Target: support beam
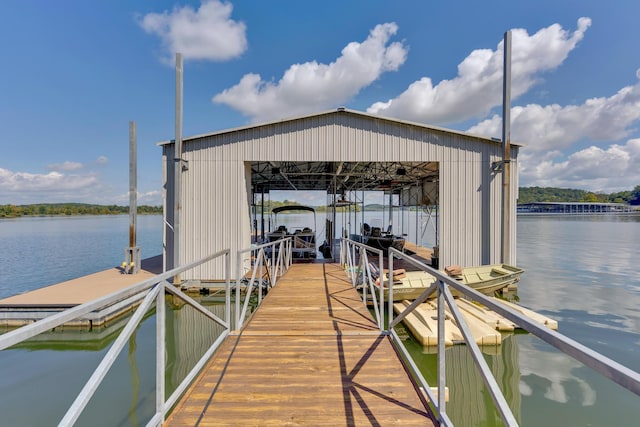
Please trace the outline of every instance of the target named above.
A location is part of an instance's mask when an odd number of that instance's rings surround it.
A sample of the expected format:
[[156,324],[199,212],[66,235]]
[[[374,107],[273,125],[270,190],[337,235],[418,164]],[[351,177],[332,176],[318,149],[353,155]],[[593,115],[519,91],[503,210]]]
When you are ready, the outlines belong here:
[[[182,127],[183,109],[182,105],[183,87],[183,62],[181,53],[176,53],[176,67],[175,110],[175,142],[174,165],[174,205],[173,244],[173,268],[178,268],[180,265],[180,228],[181,206],[181,185],[182,163]],[[174,276],[174,285],[180,284],[180,275]]]

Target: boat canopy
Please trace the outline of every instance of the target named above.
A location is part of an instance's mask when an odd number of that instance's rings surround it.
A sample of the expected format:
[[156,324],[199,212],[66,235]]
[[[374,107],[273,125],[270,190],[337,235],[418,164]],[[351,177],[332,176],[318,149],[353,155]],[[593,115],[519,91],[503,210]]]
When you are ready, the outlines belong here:
[[306,211],[313,212],[315,213],[315,209],[311,207],[299,205],[289,205],[285,206],[277,207],[273,209],[272,210],[272,214],[276,214],[283,211],[294,210]]

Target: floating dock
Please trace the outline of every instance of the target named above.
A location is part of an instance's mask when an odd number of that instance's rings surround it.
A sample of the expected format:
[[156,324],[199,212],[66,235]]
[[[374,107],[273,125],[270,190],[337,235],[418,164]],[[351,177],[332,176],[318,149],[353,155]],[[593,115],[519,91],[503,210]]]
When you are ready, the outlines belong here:
[[[121,268],[117,267],[6,298],[0,300],[0,328],[8,329],[23,326],[69,308],[98,299],[112,293],[128,287],[136,283],[149,279],[162,272],[162,255],[142,260],[141,270],[136,274],[125,274]],[[138,303],[140,296],[122,300],[88,314],[72,322],[66,323],[63,327],[73,327],[89,329],[105,325],[109,322],[131,311]]]
[[[456,303],[476,343],[480,346],[493,346],[500,345],[502,341],[502,332],[512,332],[520,327],[509,320],[485,307],[461,298],[456,298]],[[437,323],[437,306],[435,301],[427,301],[419,306],[402,320],[404,324],[418,342],[425,346],[436,346],[438,342]],[[464,338],[453,316],[447,307],[445,311],[445,345],[449,346],[464,343]],[[494,297],[495,301],[503,304],[517,311],[535,321],[553,330],[557,330],[558,326],[557,321],[513,303],[512,303]],[[393,304],[396,315],[404,310],[410,305],[411,301],[402,301]]]

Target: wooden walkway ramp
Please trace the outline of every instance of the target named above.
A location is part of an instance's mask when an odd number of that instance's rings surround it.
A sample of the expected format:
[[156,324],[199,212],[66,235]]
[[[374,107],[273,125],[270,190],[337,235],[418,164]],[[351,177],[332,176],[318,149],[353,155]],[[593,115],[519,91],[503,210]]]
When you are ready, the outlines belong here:
[[381,336],[371,315],[337,264],[295,264],[270,292],[240,335],[230,336],[204,369],[164,424],[172,426],[287,426],[434,425],[431,416],[400,362],[388,338]]

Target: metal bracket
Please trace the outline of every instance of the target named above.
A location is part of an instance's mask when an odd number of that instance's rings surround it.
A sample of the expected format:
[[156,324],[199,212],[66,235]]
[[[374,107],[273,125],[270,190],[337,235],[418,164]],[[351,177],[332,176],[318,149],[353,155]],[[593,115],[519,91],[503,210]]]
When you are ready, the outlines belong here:
[[498,161],[492,162],[491,167],[492,171],[496,172],[500,172],[503,171],[503,166],[505,163],[509,163],[512,161],[510,160],[502,160]]

